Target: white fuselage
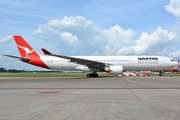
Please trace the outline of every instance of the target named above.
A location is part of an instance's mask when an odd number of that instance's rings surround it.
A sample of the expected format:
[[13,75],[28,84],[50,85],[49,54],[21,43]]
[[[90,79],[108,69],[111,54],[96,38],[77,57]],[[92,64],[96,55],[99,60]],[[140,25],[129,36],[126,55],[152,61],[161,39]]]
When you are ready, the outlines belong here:
[[[160,70],[169,69],[177,66],[178,64],[177,62],[172,59],[167,57],[157,56],[74,56],[72,57],[96,61],[113,65],[118,65],[123,66],[123,71],[148,71],[152,70],[156,71]],[[87,66],[71,62],[70,61],[70,60],[60,58],[51,56],[40,56],[42,61],[50,68],[54,70],[65,70],[69,71],[70,70],[74,71],[78,70],[83,71],[92,71],[88,69]]]

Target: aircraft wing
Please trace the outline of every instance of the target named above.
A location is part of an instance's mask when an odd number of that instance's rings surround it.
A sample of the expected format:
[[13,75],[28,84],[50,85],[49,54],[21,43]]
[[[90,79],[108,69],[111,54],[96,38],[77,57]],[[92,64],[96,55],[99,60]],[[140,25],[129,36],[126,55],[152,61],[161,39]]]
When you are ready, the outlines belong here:
[[85,65],[89,67],[99,67],[104,66],[109,64],[101,62],[85,59],[80,58],[65,56],[53,54],[48,51],[47,50],[42,48],[42,50],[44,53],[44,54],[52,56],[54,56],[66,59],[70,60],[72,62],[79,63],[77,64]]
[[30,58],[23,58],[15,56],[9,55],[7,55],[3,54],[3,56],[11,57],[16,59],[17,60],[21,60],[27,62],[31,61],[30,60]]

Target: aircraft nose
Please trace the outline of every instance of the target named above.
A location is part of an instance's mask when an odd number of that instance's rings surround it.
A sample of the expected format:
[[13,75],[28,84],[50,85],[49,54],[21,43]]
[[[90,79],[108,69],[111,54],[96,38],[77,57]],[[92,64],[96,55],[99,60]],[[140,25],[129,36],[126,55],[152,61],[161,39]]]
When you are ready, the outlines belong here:
[[175,65],[178,66],[179,64],[179,63],[175,61]]

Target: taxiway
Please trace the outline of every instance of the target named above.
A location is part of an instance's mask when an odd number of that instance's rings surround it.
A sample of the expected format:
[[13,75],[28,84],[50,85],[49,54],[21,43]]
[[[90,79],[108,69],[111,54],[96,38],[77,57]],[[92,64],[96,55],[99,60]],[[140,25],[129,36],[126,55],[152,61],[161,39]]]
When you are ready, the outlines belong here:
[[90,78],[88,79],[84,77],[23,77],[14,77],[1,77],[0,80],[0,118],[4,120],[37,120],[41,119],[58,120],[66,120],[64,119],[73,120],[77,119],[86,120],[92,120],[96,119],[101,120],[107,120],[111,119],[116,120],[132,120],[153,120],[179,120],[180,116],[179,112],[180,110],[180,77],[108,77]]

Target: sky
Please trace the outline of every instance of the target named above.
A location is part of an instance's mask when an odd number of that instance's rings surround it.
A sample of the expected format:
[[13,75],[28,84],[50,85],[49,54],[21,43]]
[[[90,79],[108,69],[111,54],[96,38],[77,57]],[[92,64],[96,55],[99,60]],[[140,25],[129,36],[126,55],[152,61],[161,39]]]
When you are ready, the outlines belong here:
[[20,56],[20,55],[12,35],[20,35],[29,43],[32,48],[40,54],[43,54],[40,48],[45,48],[55,54],[70,56],[113,56],[142,55],[154,55],[171,57],[176,60],[180,60],[180,0],[50,0],[6,0],[4,1],[0,1],[0,67],[3,67],[7,69],[40,70],[45,70],[45,69],[36,67],[1,55],[6,54]]

